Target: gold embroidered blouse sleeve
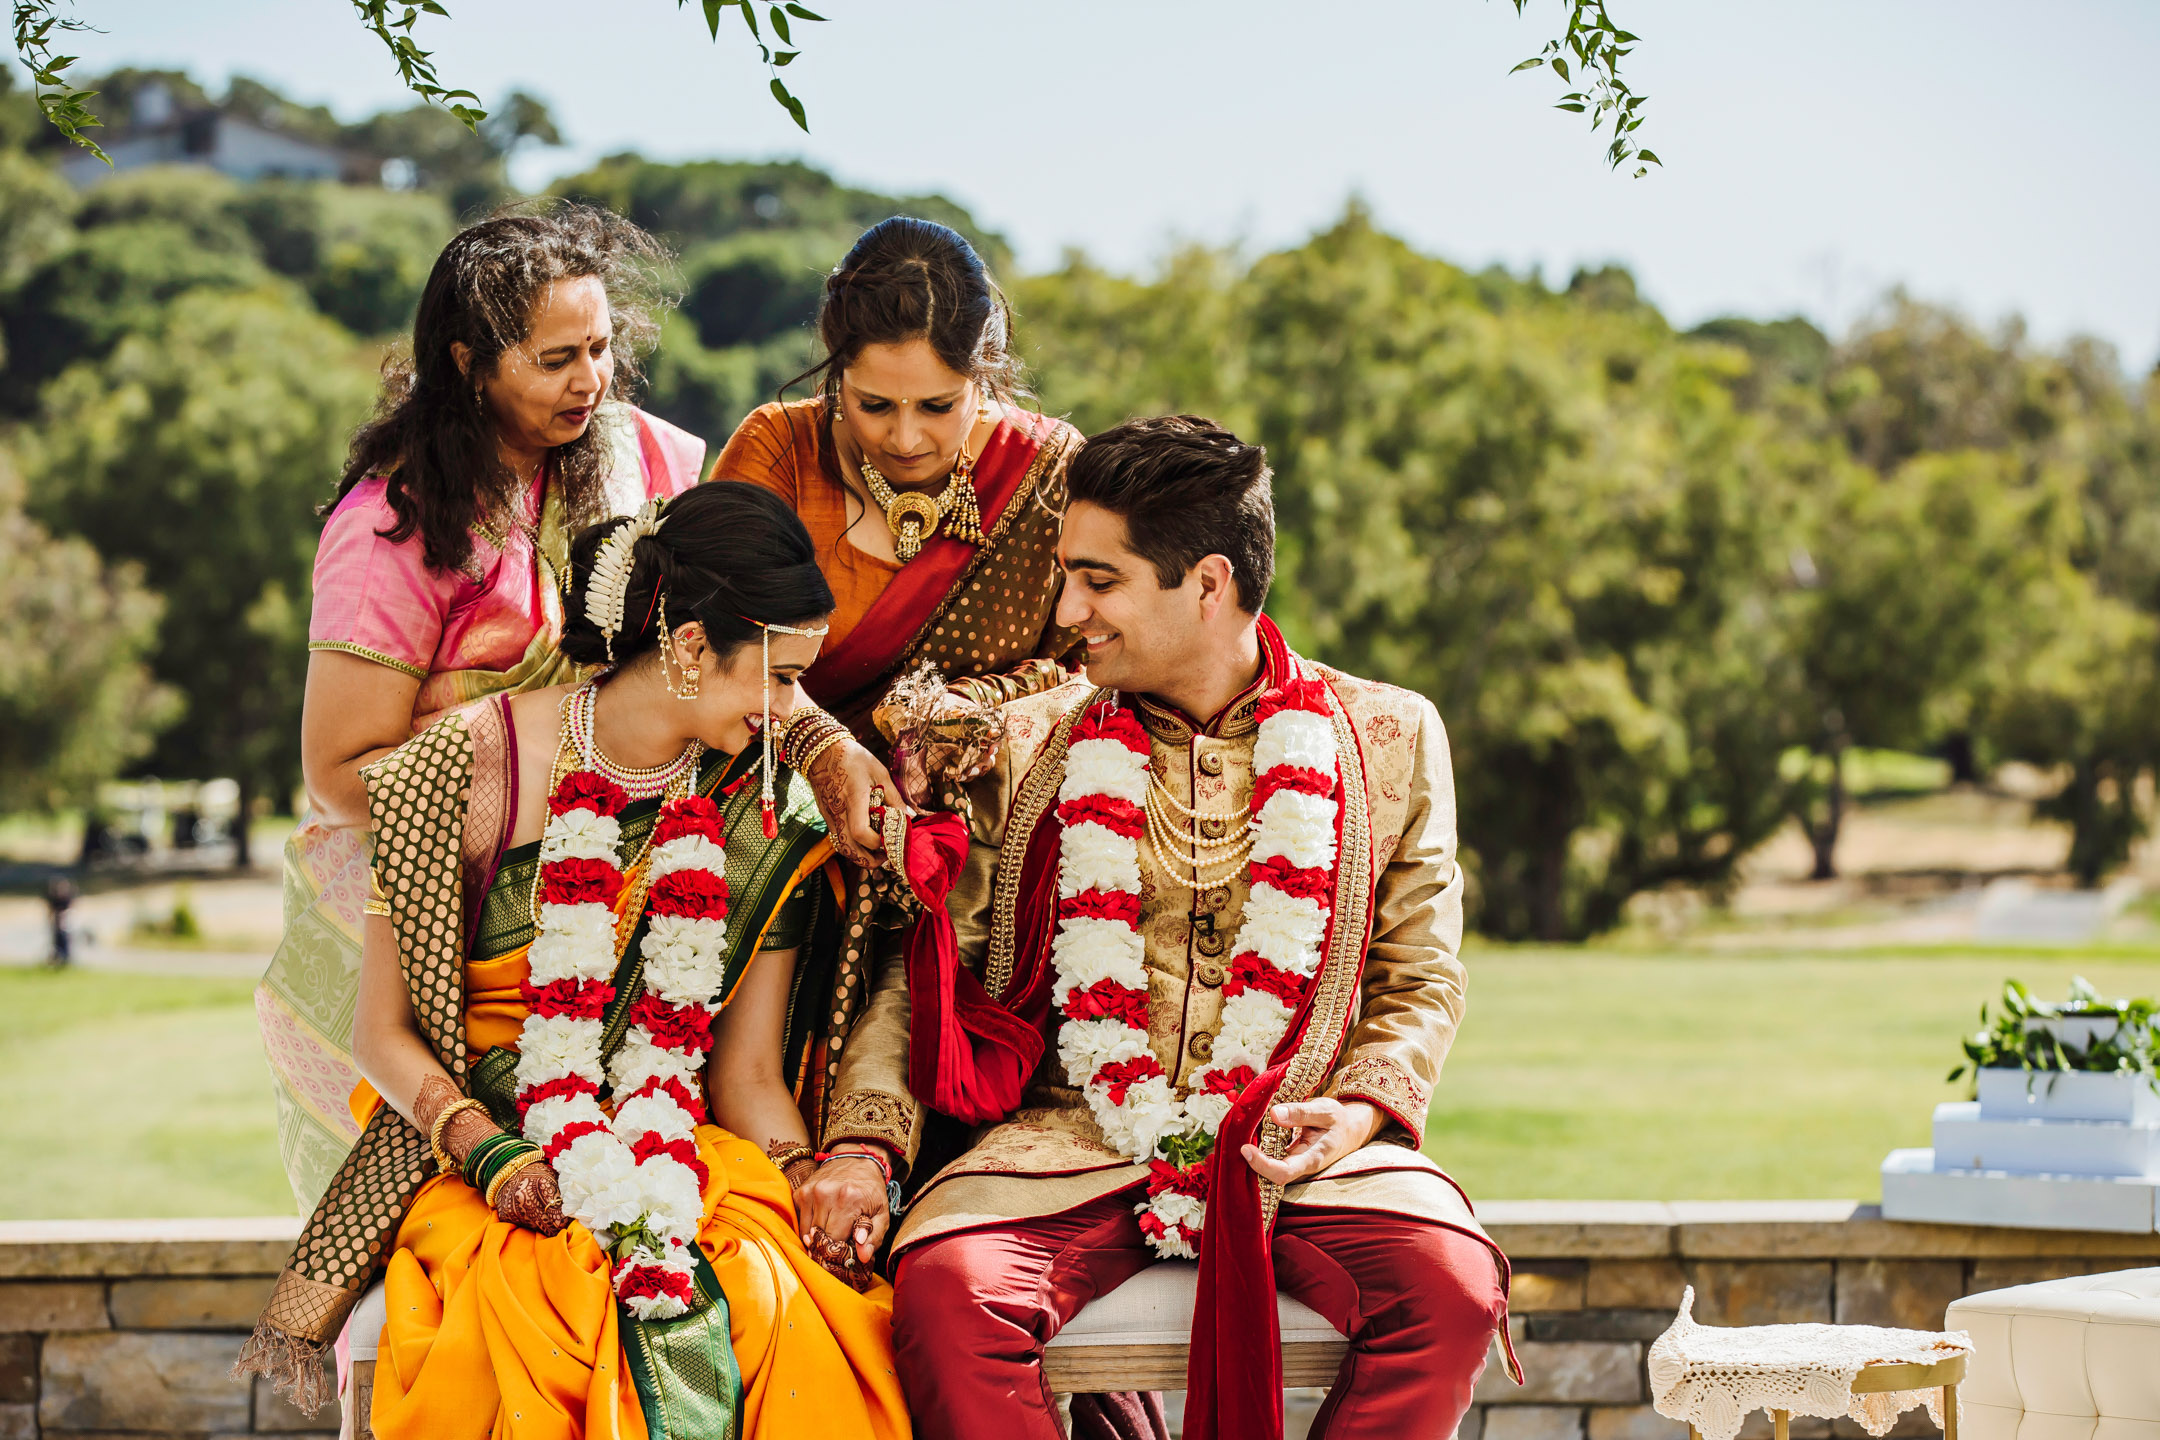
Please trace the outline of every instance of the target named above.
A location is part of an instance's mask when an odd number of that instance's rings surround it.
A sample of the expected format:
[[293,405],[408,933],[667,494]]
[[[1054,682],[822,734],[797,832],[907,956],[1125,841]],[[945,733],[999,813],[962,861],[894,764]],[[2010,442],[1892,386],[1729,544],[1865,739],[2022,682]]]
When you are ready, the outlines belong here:
[[1430,703],[1421,701],[1402,831],[1388,857],[1377,887],[1373,931],[1362,975],[1362,1008],[1326,1094],[1373,1103],[1403,1127],[1413,1145],[1421,1145],[1432,1091],[1465,1009],[1466,971],[1459,958],[1463,926],[1463,878],[1457,860],[1456,814],[1449,749],[1443,725]]
[[[896,943],[880,963],[870,998],[844,1049],[824,1137],[825,1148],[847,1141],[880,1143],[893,1151],[902,1162],[911,1167],[919,1150],[922,1109],[907,1082],[910,1011],[904,960]],[[980,974],[988,947],[992,880],[1008,811],[1012,763],[1008,747],[991,770],[968,786],[974,812],[969,855],[947,904],[955,928],[960,962]]]

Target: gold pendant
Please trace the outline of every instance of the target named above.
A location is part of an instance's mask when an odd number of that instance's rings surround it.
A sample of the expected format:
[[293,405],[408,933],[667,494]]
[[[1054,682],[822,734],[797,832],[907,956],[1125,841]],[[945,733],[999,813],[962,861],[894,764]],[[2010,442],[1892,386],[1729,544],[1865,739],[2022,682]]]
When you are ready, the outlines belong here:
[[896,558],[903,563],[909,562],[919,554],[929,538],[935,534],[942,515],[938,503],[928,496],[913,492],[898,493],[886,508],[886,515],[892,534]]

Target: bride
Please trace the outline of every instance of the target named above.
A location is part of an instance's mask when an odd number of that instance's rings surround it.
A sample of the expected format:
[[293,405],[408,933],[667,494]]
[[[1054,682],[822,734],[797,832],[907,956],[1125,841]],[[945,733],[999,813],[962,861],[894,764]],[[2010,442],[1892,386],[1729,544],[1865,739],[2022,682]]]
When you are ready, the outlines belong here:
[[851,1244],[886,1177],[878,1156],[813,1154],[793,1092],[829,991],[840,923],[824,828],[806,786],[771,760],[771,739],[818,650],[833,600],[802,524],[767,490],[719,481],[585,531],[574,544],[564,654],[606,668],[596,681],[486,699],[452,713],[364,771],[375,845],[354,1035],[361,1136],[308,1225],[240,1362],[321,1403],[320,1355],[378,1279],[385,1314],[368,1409],[378,1437],[738,1436],[906,1436],[909,1427],[892,1364],[890,1289],[863,1269]]

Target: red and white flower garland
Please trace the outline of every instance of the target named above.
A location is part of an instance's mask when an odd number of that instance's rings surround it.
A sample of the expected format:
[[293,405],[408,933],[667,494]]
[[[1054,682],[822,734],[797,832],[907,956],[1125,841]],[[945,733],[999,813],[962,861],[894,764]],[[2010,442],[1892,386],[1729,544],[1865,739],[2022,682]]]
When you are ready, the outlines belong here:
[[1340,769],[1325,682],[1299,677],[1260,698],[1255,752],[1254,843],[1249,862],[1250,893],[1226,981],[1220,1033],[1188,1093],[1180,1095],[1148,1044],[1148,978],[1140,933],[1140,846],[1150,779],[1148,738],[1136,718],[1123,707],[1085,716],[1072,732],[1057,807],[1062,826],[1057,934],[1052,943],[1053,1000],[1063,1016],[1059,1049],[1067,1075],[1079,1082],[1111,1146],[1151,1168],[1140,1225],[1160,1255],[1194,1259],[1204,1223],[1210,1156],[1219,1126],[1238,1098],[1266,1068],[1318,970],[1330,916]]
[[[643,954],[645,991],[632,1009],[630,1029],[607,1067],[601,1060],[603,1018],[615,995],[616,904],[624,884],[617,817],[629,796],[615,781],[589,770],[567,774],[548,798],[550,815],[542,834],[538,927],[523,995],[531,1008],[522,1030],[516,1075],[524,1135],[542,1146],[559,1179],[565,1213],[587,1226],[611,1252],[616,1295],[642,1320],[673,1318],[689,1310],[707,1170],[698,1157],[693,1131],[705,1114],[700,1082],[725,973],[727,890],[720,812],[712,800],[696,796],[665,801],[651,840]],[[613,1118],[598,1101],[603,1081],[612,1088]]]

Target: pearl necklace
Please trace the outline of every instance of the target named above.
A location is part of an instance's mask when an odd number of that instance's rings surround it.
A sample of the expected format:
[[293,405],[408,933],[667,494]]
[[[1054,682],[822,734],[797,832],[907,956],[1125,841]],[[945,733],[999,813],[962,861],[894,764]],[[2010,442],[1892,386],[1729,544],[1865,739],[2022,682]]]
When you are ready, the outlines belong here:
[[636,768],[621,766],[602,754],[596,739],[595,722],[598,679],[581,684],[565,701],[564,718],[566,734],[576,753],[576,767],[602,774],[621,786],[634,799],[645,799],[665,792],[674,781],[693,770],[702,758],[703,743],[693,738],[676,758],[657,767]]

